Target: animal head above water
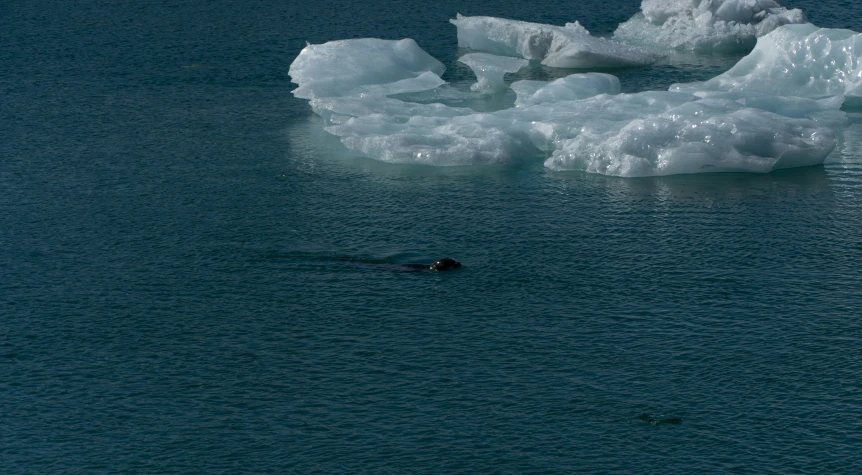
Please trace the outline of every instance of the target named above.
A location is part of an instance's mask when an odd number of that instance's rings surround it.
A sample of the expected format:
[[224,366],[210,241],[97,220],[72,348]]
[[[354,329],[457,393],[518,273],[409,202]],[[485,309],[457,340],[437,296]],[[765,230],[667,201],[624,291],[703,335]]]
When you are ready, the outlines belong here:
[[456,269],[461,267],[461,263],[449,258],[446,258],[438,260],[429,267],[430,270],[440,271],[444,271]]

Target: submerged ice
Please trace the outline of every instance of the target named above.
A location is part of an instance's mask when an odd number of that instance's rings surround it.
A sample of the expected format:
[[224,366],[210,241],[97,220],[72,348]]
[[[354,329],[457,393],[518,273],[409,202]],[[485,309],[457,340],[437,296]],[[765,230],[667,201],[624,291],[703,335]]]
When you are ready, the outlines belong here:
[[[754,51],[725,73],[705,82],[674,85],[671,90],[622,93],[618,77],[603,73],[572,74],[550,82],[533,80],[515,81],[507,87],[503,76],[524,67],[528,61],[498,54],[548,60],[557,33],[528,35],[529,27],[473,18],[459,17],[458,36],[474,34],[469,47],[494,53],[471,53],[460,58],[478,77],[472,89],[499,97],[514,94],[513,106],[488,113],[454,105],[470,102],[444,99],[470,96],[450,86],[441,87],[444,67],[411,40],[344,40],[306,47],[290,67],[291,79],[299,85],[293,94],[308,99],[313,110],[325,120],[325,128],[351,150],[382,161],[436,165],[466,165],[506,163],[543,158],[549,170],[575,170],[626,177],[709,172],[761,172],[822,163],[836,145],[837,137],[848,120],[840,109],[845,97],[861,96],[862,72],[857,54],[862,36],[845,30],[820,29],[809,24],[783,26],[760,38]],[[767,1],[730,2],[665,2],[663,11],[644,9],[657,19],[674,17],[685,5],[707,5],[715,15],[737,23],[776,13]],[[440,100],[410,101],[404,92],[434,97]]]

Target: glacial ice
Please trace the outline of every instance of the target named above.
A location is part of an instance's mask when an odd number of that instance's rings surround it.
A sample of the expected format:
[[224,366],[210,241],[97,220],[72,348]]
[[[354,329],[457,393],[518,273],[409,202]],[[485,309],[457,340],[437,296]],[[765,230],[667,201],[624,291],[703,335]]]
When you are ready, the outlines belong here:
[[[609,94],[577,85],[597,85],[610,92],[618,93],[618,82],[613,76],[592,73],[568,76],[542,86],[536,81],[520,81],[512,84],[522,91],[532,91],[515,107],[487,114],[440,104],[417,104],[390,98],[372,98],[358,96],[313,99],[312,105],[323,117],[329,117],[327,131],[339,137],[347,148],[387,162],[455,165],[509,163],[550,154],[544,165],[552,170],[576,170],[620,176],[640,176],[723,171],[767,172],[779,168],[821,163],[835,145],[836,137],[830,126],[841,122],[843,115],[836,110],[840,103],[799,98],[792,100],[740,93],[705,93],[702,97],[676,92],[650,91],[631,94]],[[771,110],[747,106],[746,99]],[[819,113],[832,122],[814,120]]]
[[529,64],[528,60],[482,53],[471,53],[458,58],[460,62],[470,67],[478,79],[477,83],[471,86],[471,90],[483,92],[498,92],[507,89],[504,80],[505,73],[512,73],[516,72]]
[[[491,112],[478,112],[468,107],[455,107],[471,94],[442,84],[443,66],[410,40],[345,40],[306,47],[290,67],[291,79],[299,86],[293,94],[308,99],[312,109],[325,120],[325,130],[338,137],[348,149],[382,161],[442,166],[508,163],[543,158],[549,170],[575,170],[626,177],[711,172],[761,172],[822,163],[838,142],[838,135],[849,121],[840,109],[845,97],[861,97],[862,67],[857,55],[862,35],[844,30],[821,29],[806,25],[786,25],[760,38],[754,51],[727,72],[706,82],[674,85],[671,90],[622,93],[618,77],[602,73],[572,74],[550,82],[530,80],[516,81],[509,86],[516,97],[512,107]],[[460,58],[477,74],[476,90],[499,90],[506,87],[502,76],[523,66],[524,60],[478,53]],[[536,40],[520,46],[519,40],[498,42],[532,55],[527,45],[546,52]],[[744,19],[745,10],[718,10],[726,18]],[[676,14],[670,2],[655,18]]]
[[462,47],[498,55],[517,56],[530,60],[539,60],[546,66],[562,68],[608,68],[647,65],[657,60],[659,56],[656,52],[642,47],[627,45],[603,38],[593,36],[577,22],[567,23],[564,27],[491,17],[479,16],[468,17],[458,14],[456,19],[449,21],[457,27],[458,44]]
[[681,50],[725,52],[746,51],[754,46],[757,38],[765,35],[783,25],[805,23],[805,16],[800,9],[786,9],[773,0],[642,0],[641,12],[619,26],[612,38],[625,43]]
[[759,39],[755,49],[726,72],[703,83],[674,85],[671,89],[679,91],[707,90],[759,92],[788,96],[822,97],[843,95],[857,100],[862,97],[862,62],[859,57],[862,52],[862,34],[848,30],[819,28],[811,24],[785,26]]
[[618,77],[603,73],[585,73],[583,74],[573,74],[550,82],[530,80],[515,81],[510,86],[517,96],[515,104],[520,107],[545,103],[551,103],[583,99],[601,94],[609,94],[613,95],[621,93],[621,87]]
[[702,99],[689,102],[660,113],[649,113],[616,127],[585,130],[573,138],[562,141],[544,165],[555,170],[577,170],[619,176],[640,176],[711,172],[768,172],[777,169],[821,164],[835,146],[836,136],[832,130],[811,119],[793,118],[758,109],[746,107],[736,101],[724,99]]
[[[294,82],[301,86],[292,92],[295,97],[306,99],[318,97],[343,96],[357,93],[374,91],[385,92],[373,86],[390,84],[406,80],[412,80],[422,76],[424,81],[433,80],[429,73],[439,76],[445,71],[444,65],[424,51],[411,39],[396,40],[366,39],[339,40],[317,45],[307,45],[289,67],[289,74]],[[411,87],[412,82],[408,81],[396,86],[402,90],[385,93],[407,92],[416,87]]]

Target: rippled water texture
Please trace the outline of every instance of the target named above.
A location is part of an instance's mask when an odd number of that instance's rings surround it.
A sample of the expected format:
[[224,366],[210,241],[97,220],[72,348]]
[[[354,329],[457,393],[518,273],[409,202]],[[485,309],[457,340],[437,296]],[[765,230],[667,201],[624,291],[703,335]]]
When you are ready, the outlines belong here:
[[[305,101],[293,99],[286,69],[305,43],[352,37],[412,38],[447,65],[447,81],[472,81],[469,69],[458,65],[455,29],[446,21],[457,12],[559,24],[576,19],[592,32],[606,34],[637,11],[638,2],[402,2],[396,11],[387,2],[270,2],[254,6],[229,2],[53,2],[48,0],[0,5],[2,118],[0,156],[0,473],[733,473],[859,473],[862,469],[862,338],[859,258],[862,251],[862,126],[859,114],[826,165],[767,174],[719,174],[630,179],[545,171],[541,158],[522,166],[443,168],[389,165],[353,156],[324,131]],[[737,59],[692,57],[691,64],[670,63],[616,73],[628,92],[710,77]],[[855,3],[790,1],[819,26],[862,28]],[[396,264],[429,262],[448,255],[465,265],[452,273],[406,272]],[[563,73],[538,68],[529,74],[546,78]]]

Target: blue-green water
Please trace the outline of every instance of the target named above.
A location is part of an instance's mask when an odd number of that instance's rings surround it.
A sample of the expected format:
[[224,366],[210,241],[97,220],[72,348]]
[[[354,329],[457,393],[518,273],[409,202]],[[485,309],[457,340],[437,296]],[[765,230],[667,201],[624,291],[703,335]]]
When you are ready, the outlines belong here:
[[[286,69],[306,42],[355,37],[412,38],[449,68],[445,79],[469,81],[469,70],[457,64],[455,29],[445,21],[460,12],[560,24],[577,19],[594,33],[608,33],[638,10],[638,2],[399,2],[202,2],[12,1],[0,6],[0,118],[0,473],[690,473],[694,472],[859,473],[862,469],[862,271],[862,125],[857,118],[826,165],[767,174],[718,174],[636,179],[548,172],[541,161],[513,167],[442,168],[388,165],[352,156],[324,132],[305,101],[293,99]],[[671,64],[617,72],[627,91],[710,77],[733,64],[736,58],[694,58],[691,65]],[[862,28],[854,3],[786,1],[820,26]],[[394,264],[431,261],[448,255],[465,265],[453,273],[404,272]],[[676,417],[681,424],[649,424]],[[534,76],[558,74],[534,68]]]

